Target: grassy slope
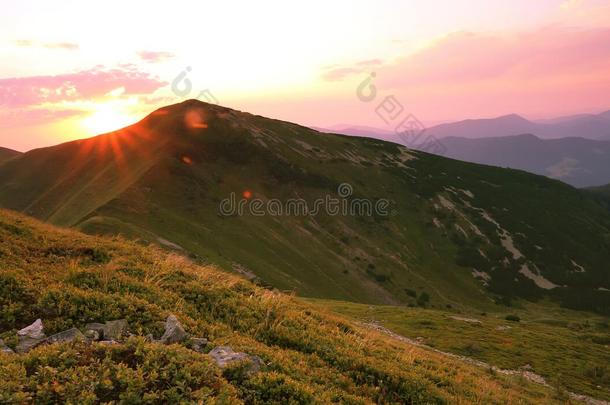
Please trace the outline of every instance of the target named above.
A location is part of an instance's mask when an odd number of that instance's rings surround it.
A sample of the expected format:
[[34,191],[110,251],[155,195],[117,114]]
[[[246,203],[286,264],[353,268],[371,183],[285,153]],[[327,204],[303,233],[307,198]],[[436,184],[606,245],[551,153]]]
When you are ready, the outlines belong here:
[[610,210],[610,184],[605,186],[593,187],[585,189],[586,192],[590,193],[594,196],[599,199],[599,200],[602,204],[607,206]]
[[[598,287],[610,288],[610,276],[606,266],[610,251],[610,215],[592,198],[562,183],[517,171],[475,165],[414,152],[382,141],[323,134],[292,124],[194,102],[185,102],[159,111],[129,129],[103,137],[33,152],[0,167],[0,204],[61,225],[71,225],[90,233],[118,233],[156,243],[161,237],[208,261],[230,270],[241,265],[268,284],[303,295],[381,304],[414,303],[407,290],[429,293],[433,307],[475,307],[487,310],[495,307],[479,280],[472,276],[473,269],[489,274],[491,291],[510,297],[516,295],[538,298],[540,290],[518,271],[525,263],[556,284],[571,286],[553,293],[569,305],[607,311],[609,299]],[[299,197],[311,201],[328,195],[337,197],[337,186],[345,181],[353,186],[355,197],[391,199],[394,214],[391,218],[338,216],[218,217],[219,202],[233,193],[252,190],[255,197],[287,199]],[[184,126],[184,115],[192,108],[202,108],[209,128],[190,130]],[[494,220],[508,232],[525,258],[517,258],[502,245]],[[181,157],[188,156],[194,163],[185,165]],[[453,209],[441,203],[450,200]],[[581,273],[573,262],[587,270]]]
[[164,347],[135,338],[120,346],[66,344],[40,347],[24,355],[0,355],[0,402],[42,403],[65,402],[91,403],[100,400],[130,401],[146,399],[151,403],[161,403],[202,400],[206,403],[386,403],[560,403],[559,393],[516,379],[490,374],[486,371],[423,349],[411,347],[365,328],[345,318],[322,313],[297,298],[269,291],[210,267],[200,267],[181,257],[119,239],[105,239],[56,228],[7,211],[0,211],[0,336],[10,345],[15,345],[14,332],[41,316],[49,334],[89,322],[125,318],[139,335],[161,332],[159,323],[170,313],[176,314],[191,334],[210,338],[213,345],[225,344],[261,357],[269,365],[255,377],[245,378],[236,368],[220,373],[206,357],[178,346]]
[[[386,306],[374,306],[326,300],[311,301],[341,314],[367,322],[376,321],[393,331],[411,339],[423,338],[425,344],[443,351],[474,358],[505,369],[516,369],[528,365],[552,384],[564,386],[571,391],[610,401],[610,334],[609,319],[585,313],[553,308],[547,305],[527,305],[492,313],[467,313]],[[505,320],[506,315],[518,315],[521,319],[520,323]],[[459,317],[478,321],[482,323],[468,322],[450,317]]]

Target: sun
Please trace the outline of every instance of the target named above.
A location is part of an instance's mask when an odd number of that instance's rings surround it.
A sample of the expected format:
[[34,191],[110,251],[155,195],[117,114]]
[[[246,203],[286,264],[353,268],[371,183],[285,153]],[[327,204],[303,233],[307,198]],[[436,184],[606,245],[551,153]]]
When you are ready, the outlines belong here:
[[95,135],[109,132],[120,129],[133,123],[136,119],[131,115],[118,106],[109,104],[101,104],[103,105],[96,106],[94,111],[82,121],[82,125],[89,131],[91,135]]

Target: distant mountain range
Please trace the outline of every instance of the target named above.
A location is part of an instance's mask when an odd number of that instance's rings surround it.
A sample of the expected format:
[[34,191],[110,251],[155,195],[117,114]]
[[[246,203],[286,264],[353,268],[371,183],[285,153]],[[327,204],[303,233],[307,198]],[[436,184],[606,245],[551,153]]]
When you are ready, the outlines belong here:
[[578,137],[599,140],[610,140],[610,111],[598,114],[578,115],[542,121],[530,121],[518,115],[513,114],[491,119],[472,119],[451,123],[442,124],[428,128],[428,133],[440,138],[453,137],[472,138],[500,137],[524,134],[531,134],[544,139],[553,139],[569,137]]
[[[487,309],[518,297],[535,299],[547,296],[569,307],[609,313],[610,212],[593,195],[547,178],[519,171],[468,163],[415,151],[381,140],[321,133],[305,127],[192,100],[159,109],[135,125],[107,134],[28,152],[0,163],[0,205],[58,225],[73,227],[92,234],[118,234],[145,242],[153,242],[283,290],[295,290],[301,295],[363,302]],[[291,200],[306,201],[309,209],[330,198],[352,208],[352,213],[332,213],[330,203],[317,214],[280,213]],[[230,196],[251,209],[242,213],[221,211]],[[386,216],[377,211],[363,212],[364,203],[387,202]],[[263,215],[254,215],[250,199],[263,202]]]
[[[599,114],[583,114],[535,122],[514,114],[491,119],[476,119],[438,125],[427,129],[426,134],[435,136],[446,148],[445,156],[464,161],[523,170],[560,180],[576,187],[588,187],[610,183],[610,111]],[[342,134],[377,138],[392,142],[405,144],[403,140],[391,131],[362,126],[337,125],[326,130]]]
[[445,156],[456,159],[477,163],[523,170],[563,181],[576,187],[588,187],[610,183],[610,141],[599,141],[580,138],[567,138],[543,140],[533,135],[525,135],[472,139],[452,137],[443,138],[441,142],[447,149]]

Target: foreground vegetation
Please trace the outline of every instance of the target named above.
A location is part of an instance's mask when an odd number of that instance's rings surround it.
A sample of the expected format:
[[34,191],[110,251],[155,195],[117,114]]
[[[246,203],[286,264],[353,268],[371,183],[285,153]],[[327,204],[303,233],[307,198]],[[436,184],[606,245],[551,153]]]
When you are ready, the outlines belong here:
[[385,306],[371,306],[345,302],[314,300],[320,306],[365,322],[376,322],[405,337],[416,339],[426,345],[442,351],[477,359],[504,369],[527,369],[541,375],[552,385],[605,400],[610,400],[610,318],[561,309],[553,305],[526,304],[494,313],[463,313],[455,311]]
[[42,317],[48,334],[98,321],[126,318],[137,335],[160,335],[165,317],[170,313],[176,314],[189,333],[210,338],[211,346],[224,345],[261,357],[266,364],[261,372],[250,376],[237,366],[221,371],[206,356],[177,345],[163,346],[135,337],[120,345],[69,343],[41,346],[23,354],[0,354],[0,403],[50,403],[57,402],[90,403],[114,401],[125,403],[175,403],[179,402],[277,404],[341,403],[352,404],[383,403],[478,403],[482,404],[561,403],[568,399],[561,391],[551,390],[518,378],[499,375],[428,350],[411,346],[359,325],[345,317],[322,313],[300,299],[257,287],[246,281],[208,267],[200,267],[181,257],[119,239],[102,239],[52,227],[6,211],[0,211],[0,335],[9,346],[15,347],[15,331]]

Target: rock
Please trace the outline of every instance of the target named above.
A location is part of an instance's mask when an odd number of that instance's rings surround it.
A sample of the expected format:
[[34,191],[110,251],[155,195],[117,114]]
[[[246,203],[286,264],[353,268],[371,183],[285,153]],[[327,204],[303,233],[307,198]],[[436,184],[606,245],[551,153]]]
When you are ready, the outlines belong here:
[[127,336],[128,330],[128,322],[124,319],[119,319],[121,320],[107,321],[105,322],[103,330],[103,337],[105,340],[116,341],[120,341],[123,337]]
[[85,338],[89,341],[98,341],[102,338],[101,337],[99,332],[95,330],[89,329],[90,330],[86,330],[84,334]]
[[239,362],[246,361],[251,363],[248,369],[248,373],[251,374],[258,372],[265,363],[257,356],[252,356],[246,353],[232,351],[234,350],[227,346],[218,346],[208,353],[220,368],[224,368],[234,363]]
[[168,344],[178,343],[182,342],[187,338],[187,334],[182,326],[178,320],[174,315],[169,315],[166,321],[165,326],[165,331],[163,335],[160,340],[161,343]]
[[26,352],[42,343],[46,337],[44,333],[44,328],[41,319],[37,319],[35,322],[27,327],[20,330],[17,333],[19,341],[16,350],[20,353]]
[[203,353],[205,348],[208,344],[209,342],[207,339],[203,338],[191,338],[189,347],[193,350],[200,353]]
[[84,340],[85,336],[76,328],[72,328],[70,329],[53,335],[46,339],[46,343],[54,344],[52,343],[70,342],[76,340]]
[[154,342],[154,336],[151,334],[147,334],[144,339],[145,341],[145,342],[149,343]]
[[115,345],[119,344],[119,342],[112,340],[103,340],[98,342],[98,343],[104,345]]
[[[103,339],[104,335],[104,331],[105,325],[100,323],[90,323],[85,326],[84,331],[85,329],[85,336],[86,336],[91,340],[99,340]],[[94,339],[94,338],[97,334],[97,338]],[[91,333],[91,332],[95,332],[96,333]]]
[[8,353],[9,354],[14,353],[12,349],[11,349],[6,345],[2,339],[0,339],[0,352],[4,353]]

